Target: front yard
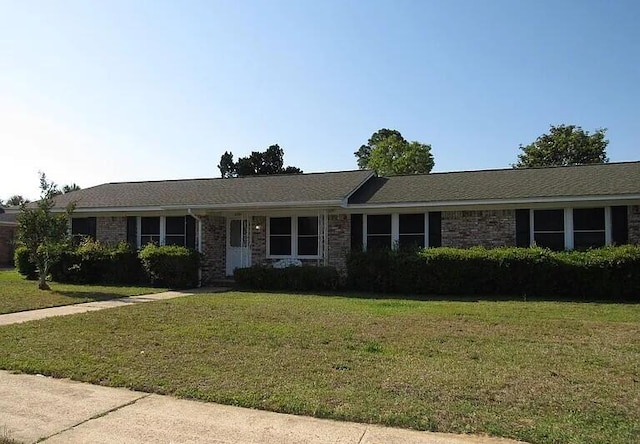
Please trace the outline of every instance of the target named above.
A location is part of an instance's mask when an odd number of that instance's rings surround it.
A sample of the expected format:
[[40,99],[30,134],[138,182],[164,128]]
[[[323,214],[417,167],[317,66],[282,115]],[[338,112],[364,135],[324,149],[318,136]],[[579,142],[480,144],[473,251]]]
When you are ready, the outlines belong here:
[[14,270],[8,269],[0,269],[0,314],[3,314],[36,309],[110,299],[164,291],[165,289],[146,287],[85,285],[78,285],[51,283],[52,291],[44,291],[38,290],[36,281],[30,281],[25,279]]
[[203,400],[291,413],[446,432],[479,433],[515,438],[537,443],[566,442],[631,442],[640,435],[640,305],[520,301],[500,302],[418,301],[232,292],[191,297],[0,327],[0,368],[47,375]]

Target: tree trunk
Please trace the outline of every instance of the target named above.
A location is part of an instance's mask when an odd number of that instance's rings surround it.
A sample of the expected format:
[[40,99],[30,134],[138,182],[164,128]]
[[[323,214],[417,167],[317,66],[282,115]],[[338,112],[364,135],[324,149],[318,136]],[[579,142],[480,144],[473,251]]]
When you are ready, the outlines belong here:
[[38,289],[43,290],[50,290],[50,288],[46,281],[47,271],[40,269],[39,272],[39,276]]

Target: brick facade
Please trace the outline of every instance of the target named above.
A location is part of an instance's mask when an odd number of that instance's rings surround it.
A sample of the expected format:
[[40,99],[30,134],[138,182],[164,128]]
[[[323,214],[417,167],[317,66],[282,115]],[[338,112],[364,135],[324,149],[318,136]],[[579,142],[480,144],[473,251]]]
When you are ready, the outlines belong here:
[[202,222],[202,251],[204,255],[204,260],[202,269],[203,283],[213,280],[226,278],[226,218],[222,216],[207,216],[201,218]]
[[127,240],[127,220],[126,216],[109,216],[105,217],[96,217],[96,240],[106,243],[115,244]]
[[630,244],[640,244],[640,205],[628,206],[628,240]]
[[328,237],[327,241],[328,245],[328,265],[336,268],[342,274],[346,274],[346,260],[351,248],[351,228],[350,215],[342,214],[328,215]]
[[456,211],[442,212],[442,246],[466,248],[476,246],[481,246],[489,248],[508,246],[514,246],[516,242],[516,231],[515,210],[483,210],[481,211]]
[[0,225],[0,266],[10,266],[13,262],[14,244],[15,240],[16,226],[6,225]]

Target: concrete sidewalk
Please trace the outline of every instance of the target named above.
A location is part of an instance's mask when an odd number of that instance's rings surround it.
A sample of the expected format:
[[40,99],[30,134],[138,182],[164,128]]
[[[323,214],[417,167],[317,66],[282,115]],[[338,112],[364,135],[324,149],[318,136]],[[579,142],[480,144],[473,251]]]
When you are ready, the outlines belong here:
[[480,444],[508,444],[516,441],[496,438],[423,432],[377,426],[304,417],[180,399],[164,396],[31,375],[15,374],[0,370],[0,433],[4,432],[10,438],[21,442],[70,443],[214,443],[223,444],[294,443],[317,444],[323,443],[346,444]]
[[204,292],[210,293],[227,291],[229,288],[207,288],[185,291],[169,291],[158,293],[112,299],[104,301],[99,301],[70,305],[18,312],[0,315],[0,326],[24,322],[57,316],[62,316],[87,312],[129,305],[171,299],[191,295]]

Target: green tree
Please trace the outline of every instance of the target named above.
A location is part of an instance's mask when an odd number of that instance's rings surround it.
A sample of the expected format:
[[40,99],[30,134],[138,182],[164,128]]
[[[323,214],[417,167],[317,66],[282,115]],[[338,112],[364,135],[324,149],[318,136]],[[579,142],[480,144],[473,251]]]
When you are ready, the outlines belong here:
[[551,125],[549,133],[542,135],[529,145],[519,147],[522,153],[518,155],[518,163],[512,166],[519,168],[592,164],[600,164],[609,162],[606,152],[606,148],[609,142],[605,137],[606,129],[598,129],[592,134],[575,125]]
[[434,159],[431,153],[431,146],[416,141],[410,142],[405,139],[399,131],[384,128],[372,134],[366,145],[362,145],[354,154],[360,169],[374,169],[378,175],[416,174],[430,173],[434,166]]
[[234,177],[239,177],[255,175],[299,174],[303,172],[301,169],[291,166],[284,167],[284,151],[276,144],[272,145],[263,152],[253,151],[249,156],[238,158],[238,162],[234,162],[232,152],[225,152],[221,157],[218,167],[223,178]]
[[36,265],[39,277],[38,288],[42,290],[50,290],[49,286],[46,281],[52,263],[57,255],[69,240],[68,228],[69,218],[74,208],[73,204],[67,207],[64,213],[57,214],[52,212],[54,204],[54,198],[59,188],[52,182],[48,182],[44,173],[40,173],[40,179],[41,199],[31,206],[27,206],[25,202],[21,206],[21,210],[17,217],[17,240],[26,247],[29,253],[30,260]]

